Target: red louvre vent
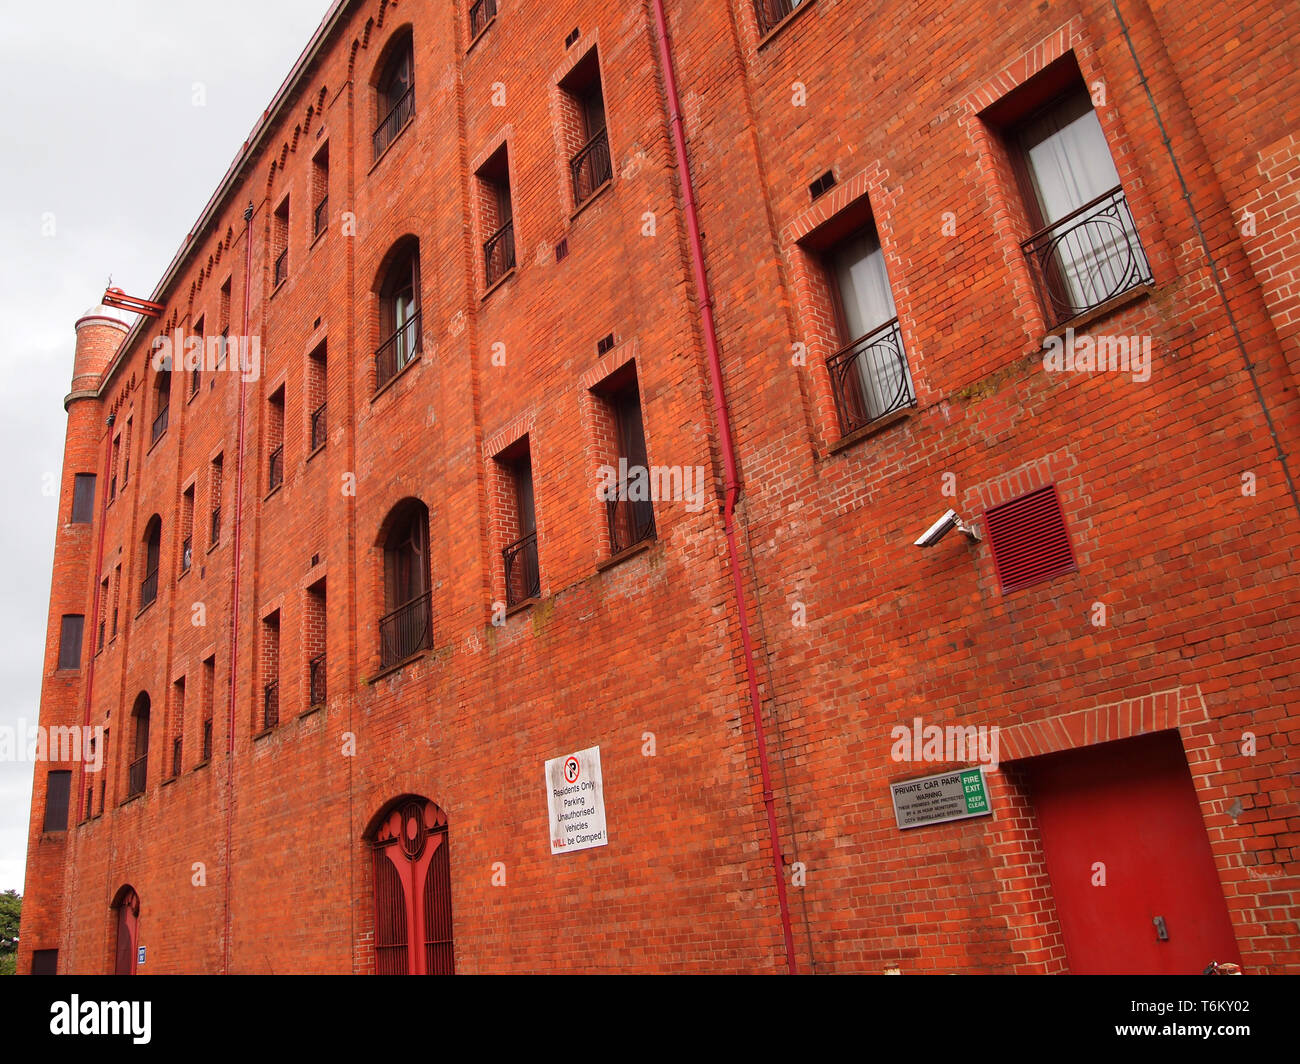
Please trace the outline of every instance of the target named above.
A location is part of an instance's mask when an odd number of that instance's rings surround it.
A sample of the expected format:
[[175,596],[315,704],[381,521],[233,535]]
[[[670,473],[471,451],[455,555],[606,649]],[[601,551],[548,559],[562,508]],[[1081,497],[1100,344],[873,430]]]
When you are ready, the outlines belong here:
[[985,514],[988,536],[1002,591],[1005,594],[1068,572],[1078,571],[1055,485],[1051,485],[989,510]]

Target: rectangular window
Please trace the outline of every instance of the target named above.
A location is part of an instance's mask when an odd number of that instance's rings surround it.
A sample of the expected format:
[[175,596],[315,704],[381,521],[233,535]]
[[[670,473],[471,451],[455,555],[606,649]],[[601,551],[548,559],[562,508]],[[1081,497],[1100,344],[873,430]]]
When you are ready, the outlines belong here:
[[286,197],[274,214],[272,226],[272,253],[274,265],[273,288],[277,288],[287,280],[288,272],[289,240],[289,197]]
[[229,338],[232,279],[228,277],[221,288],[219,306],[219,317],[221,341],[217,363],[217,368],[224,368],[226,361],[226,346]]
[[185,720],[185,699],[186,685],[185,678],[177,679],[173,687],[172,727],[171,777],[176,778],[180,775],[182,768],[184,726]]
[[327,143],[318,151],[313,160],[313,195],[312,240],[318,238],[327,230],[329,217],[329,148]]
[[206,349],[204,344],[205,330],[205,318],[201,315],[194,326],[194,335],[200,342],[199,354],[189,370],[189,394],[191,398],[198,394],[201,382],[201,371],[203,360],[203,354]]
[[327,443],[327,395],[328,391],[327,362],[327,345],[323,343],[309,356],[307,385],[308,393],[308,409],[312,411],[310,429],[310,446],[309,453],[313,454]]
[[110,577],[105,577],[102,581],[99,594],[97,624],[97,651],[102,651],[105,645],[107,630],[107,623],[110,588]]
[[642,480],[649,482],[649,466],[635,364],[629,363],[593,389],[598,433],[605,463],[616,471],[616,487],[605,500],[610,554],[617,555],[655,537],[656,533],[652,501],[631,490],[631,485]]
[[96,478],[95,474],[76,474],[74,478],[74,493],[71,517],[71,524],[89,524],[93,522],[93,518]]
[[1082,75],[1072,54],[1056,61],[983,115],[1002,135],[1032,235],[1021,244],[1050,328],[1097,308],[1132,289],[1152,282],[1152,276],[1103,130]]
[[282,485],[284,478],[284,434],[285,412],[285,389],[283,385],[268,400],[268,492],[272,492]]
[[308,660],[308,678],[309,708],[318,708],[324,706],[326,699],[326,662],[327,606],[326,582],[322,580],[308,589],[306,601],[305,634],[305,648]]
[[215,700],[215,657],[209,657],[202,662],[202,690],[203,704],[201,760],[204,765],[211,760],[213,751],[213,724]]
[[263,698],[261,726],[263,730],[270,730],[279,724],[279,694],[280,612],[276,611],[264,619],[262,627],[262,660]]
[[119,608],[122,572],[120,563],[114,570],[113,589],[113,597],[111,615],[111,630],[110,639],[116,639],[119,629]]
[[774,29],[797,9],[805,0],[755,0],[755,8],[759,31],[761,35],[766,35]]
[[478,199],[483,233],[488,235],[483,245],[485,278],[485,287],[490,289],[515,268],[516,263],[513,212],[510,188],[508,149],[503,144],[477,172]]
[[58,949],[38,950],[33,951],[31,974],[35,976],[54,976],[58,974]]
[[121,482],[121,487],[125,488],[129,480],[131,457],[133,418],[128,418],[125,428],[123,439],[123,458]]
[[562,118],[570,155],[569,163],[574,209],[580,207],[613,177],[612,166],[598,56],[594,48],[573,69],[560,84],[563,99]]
[[503,531],[505,545],[502,550],[506,602],[508,609],[541,595],[533,481],[529,440],[525,437],[496,457],[497,485],[497,518]]
[[376,161],[411,120],[414,114],[413,65],[412,42],[408,39],[393,49],[390,57],[379,78],[376,88],[377,125],[372,136],[373,157]]
[[182,540],[181,551],[181,574],[189,572],[192,567],[193,559],[193,534],[195,486],[191,485],[185,491],[182,498],[181,527]]
[[114,438],[112,446],[112,454],[110,468],[109,503],[116,499],[118,486],[119,474],[121,467],[121,452],[122,434],[118,433]]
[[497,0],[470,0],[470,33],[471,41],[475,39],[482,33],[497,14]]
[[209,550],[214,549],[220,541],[222,513],[223,471],[223,456],[219,454],[211,461],[209,484],[210,497],[209,502],[210,519],[209,524]]
[[72,777],[71,771],[50,771],[47,776],[47,788],[45,814],[43,830],[45,833],[66,831],[69,817],[70,790]]
[[74,671],[80,669],[84,627],[84,615],[65,615],[62,619],[58,669],[62,671]]

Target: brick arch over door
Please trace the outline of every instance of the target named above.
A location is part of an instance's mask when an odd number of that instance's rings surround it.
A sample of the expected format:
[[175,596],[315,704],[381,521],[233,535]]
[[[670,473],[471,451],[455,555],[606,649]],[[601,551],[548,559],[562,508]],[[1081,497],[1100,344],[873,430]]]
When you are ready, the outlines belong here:
[[454,975],[454,962],[447,815],[429,799],[407,795],[390,802],[372,822],[367,836],[373,859],[374,949],[376,975],[416,974]]
[[119,889],[112,906],[115,929],[114,962],[114,975],[135,975],[137,970],[137,948],[140,899],[133,887],[128,884]]

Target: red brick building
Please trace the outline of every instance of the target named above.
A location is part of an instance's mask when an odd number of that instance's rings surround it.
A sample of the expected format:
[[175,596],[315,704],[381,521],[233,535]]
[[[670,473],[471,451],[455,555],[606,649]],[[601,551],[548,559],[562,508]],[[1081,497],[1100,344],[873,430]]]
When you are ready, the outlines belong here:
[[[42,725],[92,729],[103,771],[58,753],[36,773],[19,970],[190,972],[812,971],[927,972],[1197,971],[1213,959],[1274,972],[1300,969],[1296,920],[1300,786],[1295,764],[1300,502],[1296,498],[1300,306],[1295,9],[1098,0],[1021,6],[749,0],[601,5],[355,0],[336,3],[152,294],[162,312],[126,328],[94,310],[79,322],[42,700]],[[553,853],[549,802],[569,793],[546,763],[599,746],[606,833],[589,848]],[[990,771],[932,789],[923,783],[975,759]],[[949,508],[951,533],[925,548],[914,541]]]

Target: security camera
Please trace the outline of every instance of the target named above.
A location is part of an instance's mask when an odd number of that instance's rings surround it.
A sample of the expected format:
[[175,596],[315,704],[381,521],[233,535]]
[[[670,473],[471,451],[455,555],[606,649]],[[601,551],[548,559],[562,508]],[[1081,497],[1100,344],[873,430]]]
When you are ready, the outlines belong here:
[[921,537],[916,540],[914,545],[920,547],[930,547],[935,545],[954,529],[961,531],[973,542],[980,542],[979,537],[974,528],[964,523],[956,512],[950,509],[924,533]]

